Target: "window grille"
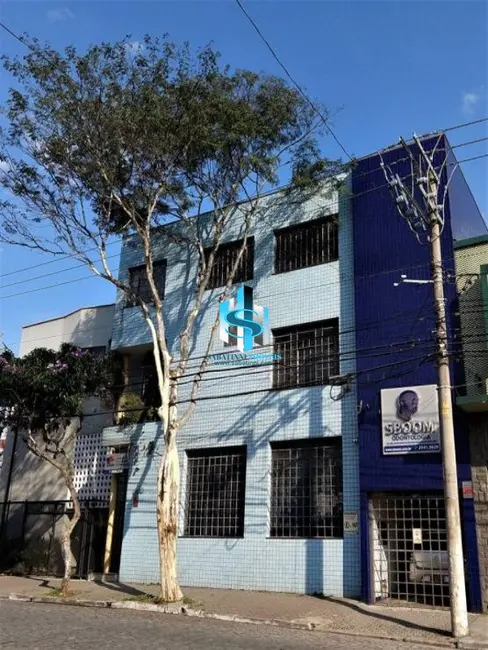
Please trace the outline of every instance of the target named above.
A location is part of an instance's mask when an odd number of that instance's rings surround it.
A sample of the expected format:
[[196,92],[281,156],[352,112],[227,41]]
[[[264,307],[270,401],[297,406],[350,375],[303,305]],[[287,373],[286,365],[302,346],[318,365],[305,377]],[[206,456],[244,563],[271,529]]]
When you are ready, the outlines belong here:
[[399,600],[440,607],[449,607],[449,567],[445,505],[443,493],[396,493],[372,495],[369,501],[370,566],[372,571],[371,581],[375,600],[381,599],[392,604]]
[[[220,245],[215,256],[207,287],[208,289],[212,289],[225,286],[227,282],[243,244],[243,240]],[[244,282],[253,279],[254,251],[254,238],[247,238],[246,247],[244,251],[234,277],[233,284]],[[205,252],[207,260],[212,250],[208,249]]]
[[338,217],[334,216],[311,221],[295,226],[285,228],[275,232],[275,273],[282,273],[330,262],[338,259]]
[[339,374],[339,342],[338,319],[273,330],[274,353],[280,355],[281,359],[274,366],[274,388],[285,388],[318,385],[326,385],[331,377]]
[[[147,277],[146,266],[141,266],[133,267],[129,269],[129,283],[131,290],[145,302],[152,303],[152,294]],[[166,261],[153,262],[153,274],[155,283],[160,297],[164,299],[166,271]],[[128,306],[132,306],[136,303],[128,299]]]
[[329,439],[304,440],[282,443],[272,443],[271,524],[270,537],[293,538],[332,538],[343,537],[342,461],[341,438]]
[[197,537],[242,537],[244,530],[244,512],[246,457],[246,446],[203,450],[194,450],[188,451],[185,535]]

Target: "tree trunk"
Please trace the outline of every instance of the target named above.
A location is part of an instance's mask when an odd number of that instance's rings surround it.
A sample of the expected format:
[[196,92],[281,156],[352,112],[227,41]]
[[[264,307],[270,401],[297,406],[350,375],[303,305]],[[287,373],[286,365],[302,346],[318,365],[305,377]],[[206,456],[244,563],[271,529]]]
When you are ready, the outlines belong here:
[[178,582],[176,553],[177,549],[179,489],[180,479],[179,461],[176,440],[176,427],[170,423],[167,431],[165,448],[161,462],[158,484],[158,504],[157,508],[161,581],[160,585],[159,600],[163,602],[175,602],[181,600],[183,596]]
[[61,549],[64,565],[64,575],[61,584],[61,594],[64,598],[69,595],[69,589],[71,578],[72,561],[71,544],[71,539],[72,533],[81,516],[81,509],[77,493],[71,480],[68,484],[68,487],[73,504],[74,511],[72,517],[65,522],[62,538]]

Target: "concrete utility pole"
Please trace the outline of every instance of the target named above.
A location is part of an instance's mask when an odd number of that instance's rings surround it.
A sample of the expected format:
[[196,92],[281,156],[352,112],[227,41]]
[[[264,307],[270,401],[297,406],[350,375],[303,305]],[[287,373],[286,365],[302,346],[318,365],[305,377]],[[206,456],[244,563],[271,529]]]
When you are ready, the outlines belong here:
[[424,150],[422,143],[418,138],[414,137],[420,155],[418,162],[405,141],[401,140],[408,153],[412,163],[412,173],[415,185],[423,196],[422,206],[417,199],[413,188],[410,192],[398,175],[393,175],[382,162],[383,170],[393,192],[401,215],[408,221],[410,227],[420,241],[419,235],[424,231],[430,241],[432,264],[432,276],[436,313],[436,339],[439,409],[446,513],[451,619],[451,629],[454,637],[459,638],[469,634],[461,524],[454,430],[450,373],[448,351],[448,341],[443,278],[443,268],[441,242],[442,227],[444,223],[443,204],[439,205],[439,177],[433,164],[433,157]]

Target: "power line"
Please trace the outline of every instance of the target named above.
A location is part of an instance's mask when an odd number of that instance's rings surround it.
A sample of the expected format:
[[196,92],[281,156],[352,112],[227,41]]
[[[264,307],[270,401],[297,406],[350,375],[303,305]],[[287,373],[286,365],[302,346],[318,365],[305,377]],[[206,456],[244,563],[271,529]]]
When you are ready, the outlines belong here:
[[[21,273],[38,268],[63,261],[70,258],[77,259],[75,255],[66,253],[66,254],[61,255],[55,259],[19,269],[14,270],[6,273],[2,273],[2,278]],[[80,252],[85,254],[99,250],[98,247],[93,247]],[[114,245],[119,243],[119,240],[113,241],[106,244],[106,248]],[[43,275],[37,277],[48,277]],[[30,280],[25,280],[26,283]],[[4,285],[7,286],[12,286],[10,285]],[[0,287],[0,289],[4,287]]]
[[[0,285],[0,289],[4,289],[10,287],[31,282],[54,275],[58,275],[60,272],[64,273],[73,270],[81,268],[86,268],[86,264],[82,263],[71,267],[63,268],[61,272],[60,270],[55,271],[32,278],[21,280],[4,285]],[[118,257],[120,255],[116,254],[115,255],[107,256],[107,260],[113,259]],[[97,277],[94,274],[93,277]],[[22,295],[21,293],[16,295]]]
[[458,124],[441,130],[442,133],[448,132],[462,128],[468,127],[477,124],[482,123],[488,121],[488,117],[484,117],[479,119],[468,122]]
[[451,149],[455,149],[457,148],[471,145],[486,141],[488,140],[488,136],[476,139],[462,143],[454,145],[451,145]]
[[[67,284],[88,279],[95,276],[87,276],[81,278],[75,279],[61,283],[50,285],[46,287],[40,287],[19,293],[10,294],[6,296],[0,296],[0,300],[18,297],[18,296],[25,295],[39,291],[53,288]],[[358,193],[351,193],[346,197],[349,199],[356,199],[373,191],[377,191],[384,188],[388,187],[388,183],[384,183],[384,184],[370,188]],[[481,154],[483,155],[476,156],[458,161],[459,164],[488,157],[488,154]],[[53,263],[53,261],[44,263],[46,264]],[[408,175],[404,178],[408,178],[412,175]],[[90,249],[95,251],[96,249]]]
[[345,155],[351,160],[353,160],[352,156],[347,151],[335,133],[322,113],[311,99],[310,99],[302,88],[292,76],[286,67],[279,58],[276,52],[269,42],[265,37],[255,21],[246,10],[240,0],[235,0],[238,6],[249,21],[272,55],[278,64],[282,69],[288,78],[295,86],[313,110],[318,115]]

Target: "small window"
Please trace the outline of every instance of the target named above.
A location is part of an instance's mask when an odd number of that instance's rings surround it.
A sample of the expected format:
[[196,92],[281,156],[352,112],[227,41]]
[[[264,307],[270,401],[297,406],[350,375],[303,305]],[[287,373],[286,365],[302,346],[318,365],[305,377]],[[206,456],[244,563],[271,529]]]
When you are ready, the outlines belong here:
[[304,440],[282,443],[272,443],[271,518],[270,536],[284,538],[333,538],[342,537],[343,533],[342,462],[341,438],[327,438],[326,439]]
[[161,399],[159,390],[157,374],[153,351],[149,351],[144,355],[142,363],[142,374],[141,397],[146,407],[150,407],[159,408],[161,404]]
[[187,478],[185,535],[195,537],[242,537],[244,530],[244,508],[245,490],[246,446],[187,451],[188,465]]
[[334,216],[323,218],[298,225],[282,229],[275,232],[275,273],[287,272],[334,261],[338,259],[338,216]]
[[286,388],[328,384],[330,377],[339,374],[339,343],[338,320],[332,320],[306,324],[289,328],[273,329],[274,353],[280,356],[280,360],[274,364],[274,373],[273,384],[275,388]]
[[[142,264],[142,266],[133,267],[129,269],[129,281],[130,287],[134,293],[140,297],[144,302],[148,303],[152,302],[152,293],[147,279],[146,266]],[[153,274],[157,289],[161,298],[164,298],[166,271],[166,261],[153,262]],[[128,300],[128,305],[131,306],[136,303]]]
[[[207,289],[212,289],[222,287],[226,285],[232,269],[234,266],[243,244],[243,240],[220,245],[215,256],[207,287]],[[254,239],[250,236],[247,240],[245,249],[235,274],[233,284],[244,282],[253,279],[254,251]],[[207,249],[205,252],[207,261],[212,249]]]

